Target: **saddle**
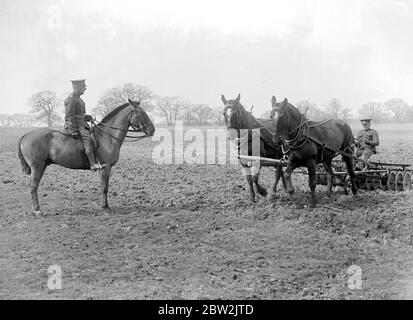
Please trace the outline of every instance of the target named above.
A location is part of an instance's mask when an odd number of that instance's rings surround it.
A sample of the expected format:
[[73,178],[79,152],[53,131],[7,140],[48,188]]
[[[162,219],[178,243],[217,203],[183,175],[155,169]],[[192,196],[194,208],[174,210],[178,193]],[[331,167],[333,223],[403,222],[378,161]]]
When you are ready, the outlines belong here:
[[[58,129],[59,132],[65,136],[69,137],[75,140],[79,140],[79,136],[75,135],[71,132],[65,129]],[[90,131],[89,129],[90,137],[90,138],[93,144],[93,148],[96,149],[97,149],[98,145],[97,141],[95,137],[93,127]]]

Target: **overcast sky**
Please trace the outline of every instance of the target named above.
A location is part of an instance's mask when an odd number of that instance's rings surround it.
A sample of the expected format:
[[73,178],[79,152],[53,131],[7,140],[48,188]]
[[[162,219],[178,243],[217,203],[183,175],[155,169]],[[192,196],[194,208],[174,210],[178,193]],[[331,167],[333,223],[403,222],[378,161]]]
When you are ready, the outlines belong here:
[[222,93],[229,99],[241,92],[241,102],[248,107],[255,105],[255,114],[260,115],[270,108],[271,95],[281,99],[286,97],[292,102],[306,99],[323,106],[333,97],[340,99],[345,106],[357,110],[361,104],[371,101],[384,101],[393,97],[400,97],[413,105],[413,2],[409,0],[356,0],[334,1],[329,0],[249,1],[175,1],[98,0],[92,1],[68,0],[0,0],[0,113],[28,112],[27,100],[32,94],[42,90],[54,90],[60,96],[71,91],[70,79],[87,78],[88,89],[84,96],[87,111],[95,106],[100,95],[107,89],[130,81],[147,86],[156,94],[164,96],[184,96],[194,103],[206,103],[212,107],[223,106],[220,97]]

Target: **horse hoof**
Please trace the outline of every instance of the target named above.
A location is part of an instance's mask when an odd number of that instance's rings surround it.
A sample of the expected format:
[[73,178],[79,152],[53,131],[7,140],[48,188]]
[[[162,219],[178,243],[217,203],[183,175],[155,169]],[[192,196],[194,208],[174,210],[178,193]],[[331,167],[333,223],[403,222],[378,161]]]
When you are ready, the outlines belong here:
[[43,210],[34,210],[33,213],[35,217],[42,216],[46,216],[47,214],[48,213],[41,211]]
[[266,197],[268,193],[266,189],[264,188],[260,188],[262,189],[258,189],[258,193],[262,196]]
[[296,201],[297,199],[297,197],[295,193],[289,193],[289,199],[292,201]]

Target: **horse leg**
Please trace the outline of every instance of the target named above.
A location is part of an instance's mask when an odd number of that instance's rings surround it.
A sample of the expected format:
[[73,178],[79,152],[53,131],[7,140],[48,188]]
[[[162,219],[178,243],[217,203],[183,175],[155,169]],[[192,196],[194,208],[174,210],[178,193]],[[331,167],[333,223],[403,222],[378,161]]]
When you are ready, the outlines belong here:
[[353,164],[353,159],[349,157],[343,156],[342,155],[342,159],[345,161],[348,173],[349,173],[351,181],[351,187],[353,195],[356,195],[357,193],[357,188],[356,181]]
[[40,209],[38,198],[38,187],[45,170],[46,166],[45,164],[41,164],[41,165],[31,167],[30,183],[31,187],[31,191],[32,203],[33,203],[32,207],[34,215],[37,216],[40,214],[45,215]]
[[260,196],[265,196],[267,195],[267,191],[266,188],[262,187],[259,183],[258,181],[260,169],[260,165],[258,164],[259,165],[254,165],[251,170],[252,174],[252,180],[255,185],[257,189],[258,194],[262,195]]
[[270,198],[271,201],[275,200],[276,196],[278,181],[279,183],[280,178],[282,178],[282,182],[285,190],[286,188],[286,183],[283,171],[281,166],[276,166],[275,169],[276,169],[275,174],[275,179],[272,190]]
[[247,166],[243,166],[242,168],[242,172],[244,176],[245,174],[248,183],[250,195],[251,202],[255,202],[255,192],[254,190],[252,177],[251,172],[251,168]]
[[309,160],[308,160],[307,164],[309,179],[309,185],[311,193],[311,203],[310,205],[313,209],[316,205],[316,197],[315,193],[316,183],[316,163],[315,159],[311,159]]
[[297,166],[297,165],[290,162],[289,162],[285,171],[284,174],[286,185],[286,189],[289,194],[290,201],[291,200],[295,200],[295,192],[294,188],[292,184],[291,178],[292,172]]
[[109,181],[111,169],[110,165],[103,168],[101,171],[101,175],[100,177],[101,181],[102,193],[102,199],[101,206],[104,210],[105,209],[109,210],[108,202],[107,200],[107,196],[109,185]]
[[[328,174],[327,179],[327,196],[331,198],[332,192],[333,181],[335,177],[333,175],[332,176],[328,170],[327,169]],[[329,160],[324,162],[324,166],[325,166],[331,169],[331,160]]]

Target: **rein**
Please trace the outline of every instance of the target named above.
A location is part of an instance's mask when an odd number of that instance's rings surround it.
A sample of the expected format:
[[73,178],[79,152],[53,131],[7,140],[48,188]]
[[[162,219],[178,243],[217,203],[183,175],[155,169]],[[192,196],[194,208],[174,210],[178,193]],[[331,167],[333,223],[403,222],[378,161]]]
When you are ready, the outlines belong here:
[[[271,137],[273,134],[268,127],[261,125],[253,128],[252,122],[257,119],[255,119],[252,114],[252,110],[254,106],[252,106],[249,112],[245,110],[242,114],[246,114],[248,117],[248,128],[243,128],[241,117],[240,118],[241,111],[238,111],[237,119],[237,123],[235,127],[227,127],[227,129],[233,129],[237,131],[237,135],[238,137],[234,139],[235,145],[238,155],[238,159],[241,160],[241,156],[240,154],[242,146],[246,143],[252,142],[252,134],[258,134],[261,140],[263,138],[259,131],[261,129],[265,129]],[[229,125],[228,118],[226,112],[230,106],[226,106],[224,112],[225,122]],[[248,133],[245,137],[241,137],[241,129],[247,129]],[[258,124],[260,124],[257,120]],[[241,165],[243,165],[242,163],[241,161]]]
[[[101,132],[109,136],[119,142],[121,142],[121,140],[110,133],[106,131],[102,128],[100,126],[106,127],[111,129],[116,130],[123,132],[132,132],[136,133],[138,132],[142,132],[142,130],[137,128],[132,124],[128,124],[134,129],[125,129],[112,126],[102,122],[96,123],[96,119],[92,119],[91,122],[92,126],[92,130],[96,128]],[[150,136],[151,135],[137,136],[131,136],[126,134],[124,138],[131,138],[134,140],[124,141],[125,142],[134,142],[139,141],[146,138]]]
[[[305,145],[309,139],[314,142],[315,142],[313,138],[309,133],[309,129],[319,126],[334,119],[328,119],[311,125],[309,124],[310,120],[306,120],[300,112],[300,124],[293,129],[288,132],[283,134],[282,139],[283,143],[288,149],[282,153],[286,154],[291,150],[298,149]],[[288,139],[287,136],[294,132],[294,131],[299,130],[296,134],[292,139]],[[287,113],[287,127],[289,124],[290,119]]]

